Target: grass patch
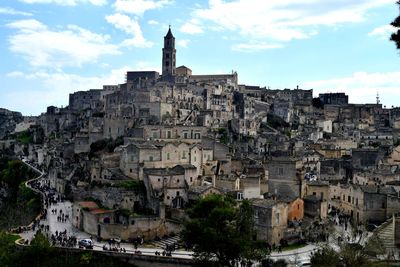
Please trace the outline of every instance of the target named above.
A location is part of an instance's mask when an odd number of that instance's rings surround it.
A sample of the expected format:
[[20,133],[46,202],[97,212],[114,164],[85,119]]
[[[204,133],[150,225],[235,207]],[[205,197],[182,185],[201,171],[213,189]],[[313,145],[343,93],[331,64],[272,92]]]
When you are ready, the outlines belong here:
[[31,132],[29,131],[22,131],[24,132],[17,133],[15,137],[17,141],[23,144],[32,144],[33,142],[33,136]]
[[295,244],[290,245],[283,247],[282,246],[282,251],[288,251],[296,249],[302,248],[308,245],[305,243],[297,243]]
[[145,186],[143,181],[137,181],[132,180],[128,181],[123,181],[116,184],[115,185],[116,187],[123,188],[130,191],[141,192],[145,192]]

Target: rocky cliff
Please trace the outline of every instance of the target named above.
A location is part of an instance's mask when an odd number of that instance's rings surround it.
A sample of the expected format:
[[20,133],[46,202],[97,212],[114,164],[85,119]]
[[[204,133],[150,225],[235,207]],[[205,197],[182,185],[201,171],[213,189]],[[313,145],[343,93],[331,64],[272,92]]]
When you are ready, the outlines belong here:
[[10,111],[6,109],[0,108],[0,139],[2,139],[8,134],[13,132],[15,128],[16,124],[17,124],[23,121],[23,117],[21,113],[19,112]]

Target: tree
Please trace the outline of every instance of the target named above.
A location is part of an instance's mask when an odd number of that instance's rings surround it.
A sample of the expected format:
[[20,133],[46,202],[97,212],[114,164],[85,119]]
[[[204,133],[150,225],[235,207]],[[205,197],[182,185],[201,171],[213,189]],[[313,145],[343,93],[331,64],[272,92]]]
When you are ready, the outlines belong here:
[[253,239],[254,233],[253,211],[249,201],[243,201],[240,205],[236,205],[235,201],[227,196],[215,195],[210,195],[198,201],[188,212],[190,218],[185,222],[182,234],[182,238],[188,246],[192,247],[194,252],[194,257],[198,264],[209,266],[234,266],[235,262],[259,259],[266,255],[265,251],[259,243]]
[[339,253],[334,250],[333,248],[326,246],[325,246],[320,249],[312,254],[310,261],[313,267],[335,267],[339,264],[340,258]]
[[[400,16],[399,16],[390,24],[393,26],[398,29],[394,32],[391,36],[390,40],[395,42],[398,50],[399,48],[400,50]],[[400,7],[400,1],[397,1],[397,3]]]

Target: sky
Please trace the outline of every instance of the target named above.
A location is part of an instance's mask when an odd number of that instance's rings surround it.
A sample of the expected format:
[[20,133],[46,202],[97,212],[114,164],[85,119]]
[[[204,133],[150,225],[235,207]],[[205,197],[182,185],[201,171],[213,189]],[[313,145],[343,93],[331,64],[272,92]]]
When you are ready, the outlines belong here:
[[192,69],[193,74],[212,74],[238,72],[239,84],[256,85],[273,89],[300,88],[314,90],[314,96],[328,92],[346,92],[351,103],[375,103],[378,92],[382,104],[388,107],[400,105],[400,53],[389,39],[390,35],[394,30],[389,24],[400,12],[395,0],[180,0],[1,0],[0,6],[0,107],[21,112],[25,115],[37,115],[45,111],[47,106],[54,105],[59,107],[68,105],[68,97],[71,92],[93,89],[100,89],[103,85],[124,83],[126,71],[155,70],[160,72],[163,40],[170,24],[176,40],[177,66],[184,65]]

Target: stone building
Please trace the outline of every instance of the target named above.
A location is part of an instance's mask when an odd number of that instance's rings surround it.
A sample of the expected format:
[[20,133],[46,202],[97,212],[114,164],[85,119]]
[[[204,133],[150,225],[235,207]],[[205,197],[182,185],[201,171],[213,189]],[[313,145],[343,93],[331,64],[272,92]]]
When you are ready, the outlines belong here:
[[152,168],[144,169],[144,181],[146,186],[148,202],[154,210],[158,211],[159,207],[158,206],[161,201],[165,206],[176,209],[182,209],[188,204],[188,191],[192,184],[193,184],[197,181],[196,176],[196,169],[193,165],[187,164],[185,165],[178,165],[172,168]]
[[176,125],[172,126],[168,125],[145,125],[138,128],[131,129],[130,135],[133,139],[140,140],[153,140],[169,142],[173,142],[180,141],[188,143],[200,143],[203,136],[207,133],[207,127],[196,126]]
[[268,179],[268,183],[269,191],[273,194],[280,196],[295,197],[302,197],[304,193],[305,185],[304,180],[305,172],[302,160],[294,158],[276,157],[271,159],[267,164],[267,168],[269,175]]
[[344,93],[322,93],[324,94],[319,94],[319,98],[323,106],[324,105],[347,105],[348,103],[348,95],[347,95]]
[[376,223],[380,223],[385,221],[395,213],[400,211],[400,206],[398,206],[397,194],[394,188],[369,185],[339,185],[335,186],[331,186],[330,197],[331,195],[330,206],[335,208],[350,216],[356,222],[366,223],[371,222]]
[[272,245],[279,245],[284,236],[284,233],[288,226],[288,207],[287,203],[279,201],[272,199],[256,199],[252,203],[254,210],[254,218],[255,222],[256,236],[257,240],[267,241],[266,242]]

